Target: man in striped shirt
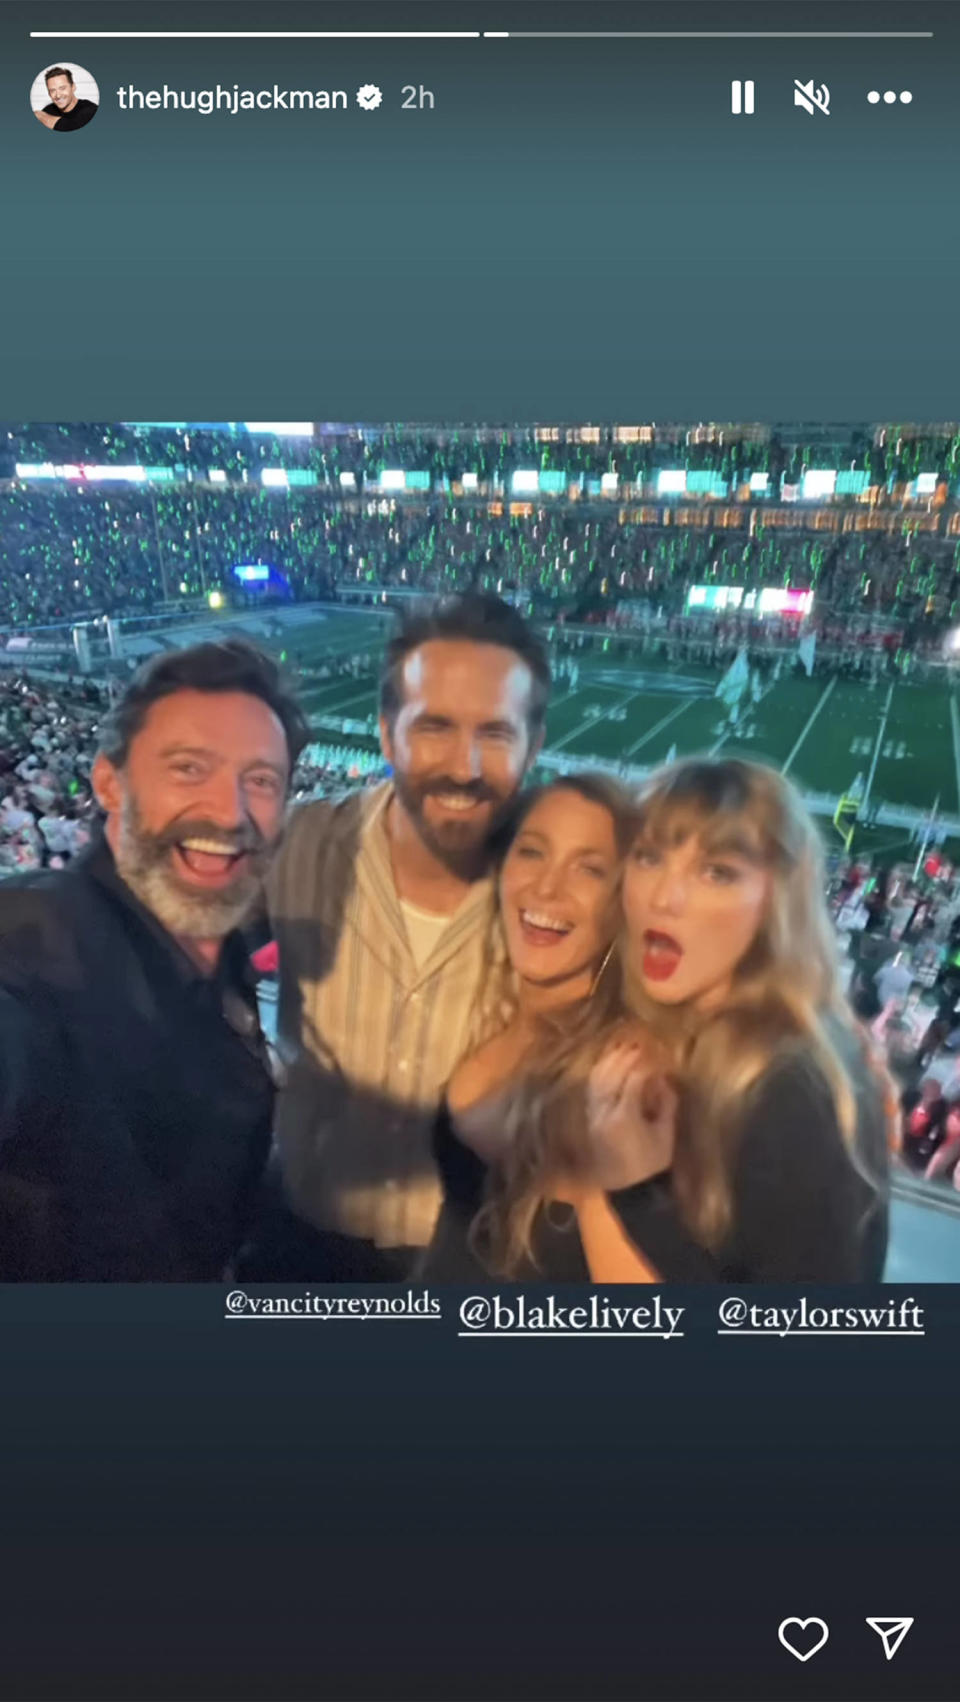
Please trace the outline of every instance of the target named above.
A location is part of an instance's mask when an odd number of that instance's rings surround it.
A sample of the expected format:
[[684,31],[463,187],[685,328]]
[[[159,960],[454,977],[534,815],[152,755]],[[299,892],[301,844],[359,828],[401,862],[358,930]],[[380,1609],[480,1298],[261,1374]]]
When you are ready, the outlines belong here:
[[324,1234],[299,1274],[306,1279],[376,1280],[407,1275],[431,1237],[441,1198],[431,1150],[432,1125],[445,1083],[487,1019],[486,998],[502,955],[490,867],[491,844],[542,744],[550,677],[546,650],[519,614],[497,598],[471,594],[448,599],[406,620],[387,647],[380,685],[380,734],[393,780],[342,801],[320,800],[295,809],[269,883],[270,913],[280,961],[279,1040],[290,1074],[280,1102],[277,1132],[286,1190],[296,1214]]

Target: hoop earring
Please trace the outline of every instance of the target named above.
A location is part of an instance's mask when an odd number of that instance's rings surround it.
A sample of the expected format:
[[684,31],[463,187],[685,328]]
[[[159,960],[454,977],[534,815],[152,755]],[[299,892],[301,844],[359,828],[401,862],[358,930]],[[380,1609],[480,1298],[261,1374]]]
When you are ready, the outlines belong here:
[[590,988],[589,997],[592,998],[596,993],[603,975],[606,969],[614,950],[614,942],[611,943],[595,976]]

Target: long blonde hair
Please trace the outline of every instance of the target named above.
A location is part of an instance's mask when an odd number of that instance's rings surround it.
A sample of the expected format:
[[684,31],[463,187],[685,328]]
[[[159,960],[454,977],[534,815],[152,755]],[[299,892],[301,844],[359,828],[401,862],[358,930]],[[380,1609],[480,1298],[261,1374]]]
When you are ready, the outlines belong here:
[[[550,1182],[560,1174],[574,1174],[583,1162],[586,1084],[591,1070],[619,1029],[631,1021],[624,997],[615,902],[612,908],[610,946],[588,996],[539,1014],[518,1082],[511,1085],[504,1111],[505,1152],[502,1160],[490,1173],[490,1193],[469,1231],[472,1247],[494,1273],[512,1276],[526,1260],[533,1260],[532,1235],[537,1212],[547,1197]],[[595,773],[573,774],[523,795],[518,815],[511,825],[510,844],[537,803],[547,794],[564,789],[606,809],[611,816],[619,859],[623,860],[635,836],[636,816],[630,796],[619,785]],[[517,1016],[516,979],[509,970],[509,978],[499,981],[496,994],[501,1032]]]
[[851,1014],[841,991],[834,932],[826,905],[824,860],[819,834],[796,790],[779,772],[753,761],[692,758],[674,764],[652,775],[638,799],[640,839],[661,850],[697,837],[707,851],[740,849],[767,869],[772,878],[769,902],[756,937],[734,973],[732,988],[722,1007],[708,1014],[686,1006],[666,1007],[648,997],[627,967],[628,998],[632,1008],[666,1045],[682,1086],[673,1186],[690,1230],[708,1247],[718,1247],[731,1227],[736,1144],[747,1098],[774,1061],[791,1057],[826,1084],[840,1130],[859,1170],[862,1164],[854,1149],[858,1110],[853,1081],[835,1038],[840,1028],[852,1037],[893,1103],[889,1078]]

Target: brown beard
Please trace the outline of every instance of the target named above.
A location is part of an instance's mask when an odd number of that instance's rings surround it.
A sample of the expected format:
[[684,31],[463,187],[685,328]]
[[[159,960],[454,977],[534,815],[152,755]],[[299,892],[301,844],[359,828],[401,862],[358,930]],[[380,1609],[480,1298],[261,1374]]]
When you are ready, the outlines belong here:
[[[515,793],[505,799],[483,784],[466,786],[447,780],[432,781],[423,788],[412,786],[404,775],[395,769],[393,776],[394,788],[398,799],[424,845],[453,874],[464,881],[482,878],[490,863],[493,837],[512,806]],[[493,816],[481,830],[472,823],[451,820],[440,832],[425,818],[424,799],[438,792],[469,795],[494,804]]]

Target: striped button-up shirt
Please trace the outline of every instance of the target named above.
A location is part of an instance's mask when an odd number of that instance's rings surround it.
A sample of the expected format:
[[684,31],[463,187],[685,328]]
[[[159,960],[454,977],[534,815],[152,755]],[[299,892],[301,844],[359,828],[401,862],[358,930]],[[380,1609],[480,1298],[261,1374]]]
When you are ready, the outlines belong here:
[[279,1045],[289,1073],[279,1104],[277,1135],[287,1184],[295,1209],[315,1226],[374,1241],[381,1246],[424,1246],[431,1238],[440,1203],[440,1185],[431,1150],[433,1122],[446,1082],[477,1034],[483,988],[500,950],[492,881],[482,880],[471,889],[419,969],[412,954],[394,881],[385,817],[393,789],[389,783],[338,802],[323,800],[296,808],[270,875],[268,893],[280,964]]

